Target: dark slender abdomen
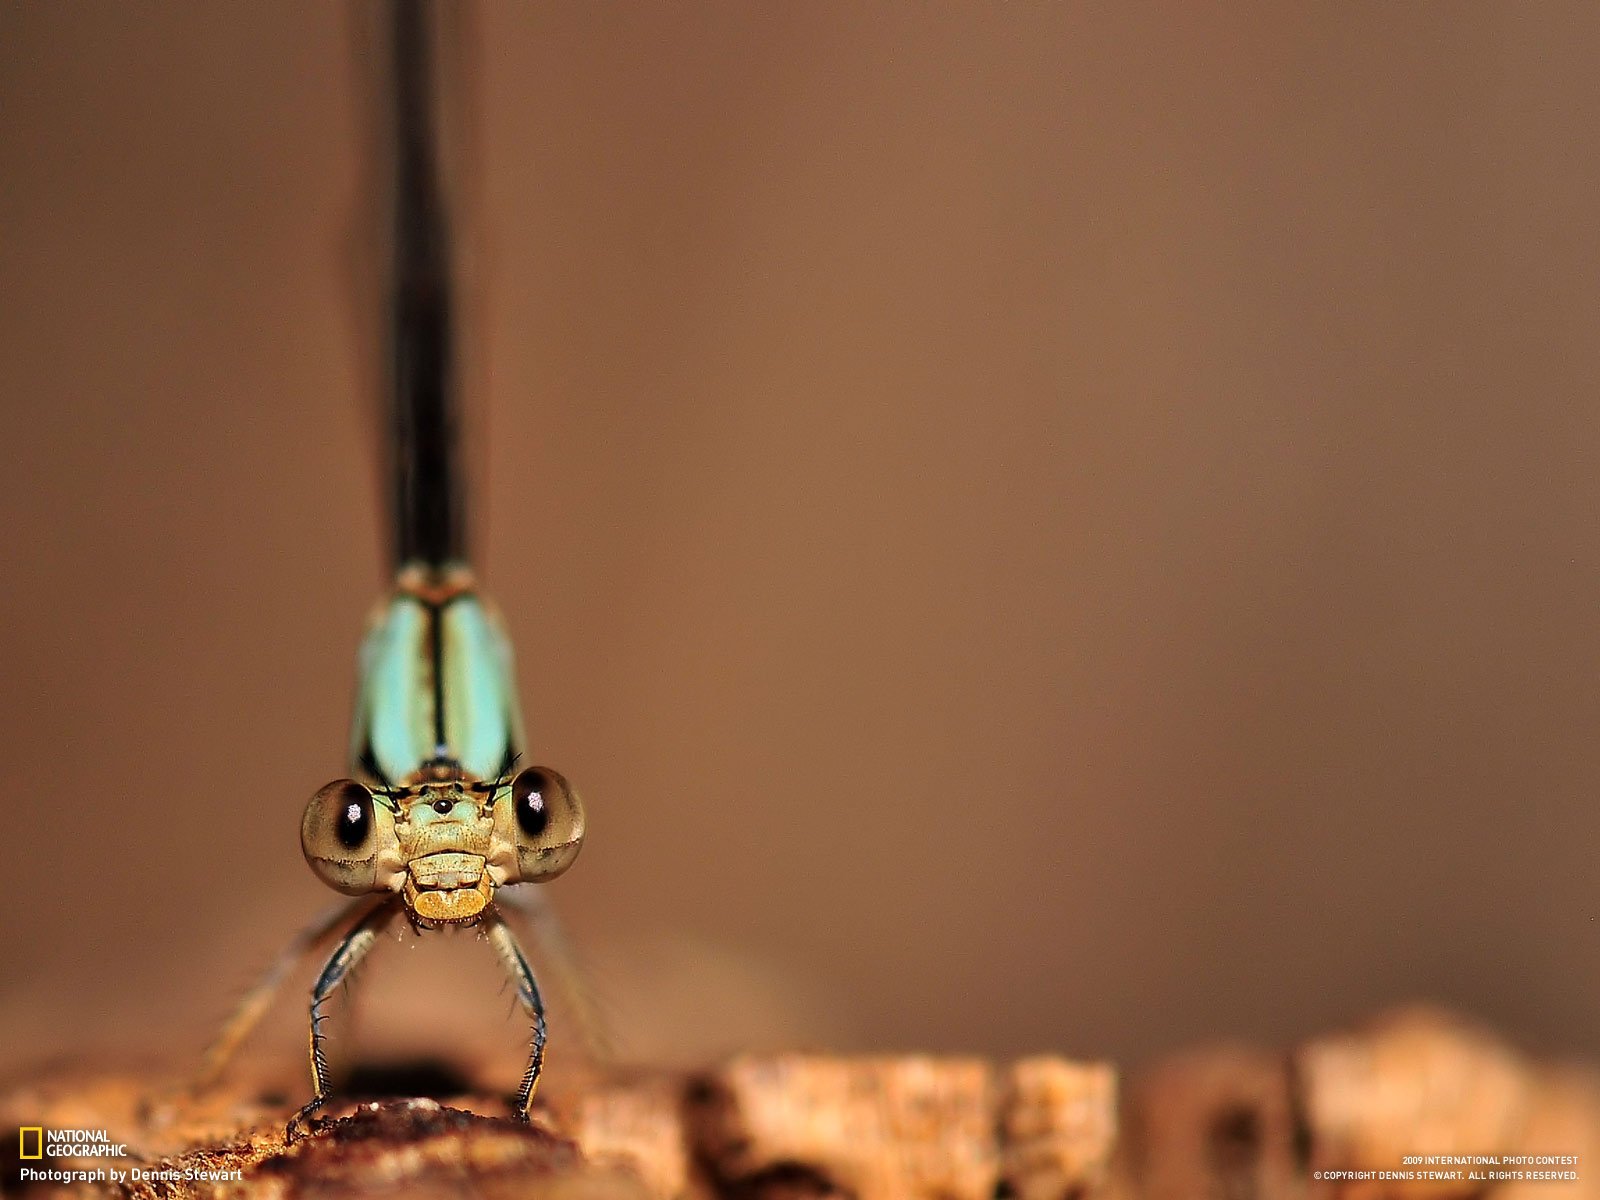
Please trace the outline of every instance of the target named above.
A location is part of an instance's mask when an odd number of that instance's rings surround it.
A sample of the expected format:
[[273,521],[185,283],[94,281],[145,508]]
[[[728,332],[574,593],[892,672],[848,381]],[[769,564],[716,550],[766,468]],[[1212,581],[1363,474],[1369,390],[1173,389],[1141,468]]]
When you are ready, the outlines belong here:
[[419,0],[396,0],[393,54],[393,255],[389,279],[389,375],[392,499],[394,515],[393,566],[417,562],[435,565],[465,561],[467,554],[460,448],[450,229],[441,181],[435,70],[425,7]]

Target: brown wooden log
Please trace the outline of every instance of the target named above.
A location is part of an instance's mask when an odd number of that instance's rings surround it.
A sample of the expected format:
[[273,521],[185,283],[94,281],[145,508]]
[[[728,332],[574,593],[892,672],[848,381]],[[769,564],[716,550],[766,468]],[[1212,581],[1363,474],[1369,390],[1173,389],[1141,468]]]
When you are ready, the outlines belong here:
[[1306,1192],[1305,1133],[1297,1110],[1286,1056],[1251,1046],[1232,1044],[1200,1049],[1167,1060],[1139,1077],[1132,1090],[1124,1161],[1138,1195],[1154,1200],[1202,1200],[1206,1198],[1251,1197],[1255,1200],[1301,1200]]
[[1579,1159],[1575,1167],[1580,1179],[1575,1183],[1558,1183],[1532,1178],[1508,1182],[1493,1194],[1496,1200],[1600,1200],[1600,1076],[1593,1071],[1570,1068],[1542,1068],[1534,1079],[1526,1123],[1521,1133],[1519,1154],[1558,1156],[1575,1155]]
[[754,1196],[839,1195],[865,1200],[940,1197],[949,1200],[990,1200],[998,1177],[994,1068],[982,1059],[860,1058],[784,1055],[741,1058],[701,1081],[691,1111],[691,1137],[717,1186]]
[[701,1200],[712,1194],[697,1167],[685,1129],[684,1112],[691,1081],[680,1073],[636,1072],[608,1078],[598,1078],[554,1092],[550,1099],[550,1123],[575,1141],[591,1163],[633,1176],[656,1200]]
[[1077,1063],[1053,1056],[1037,1056],[1020,1060],[1006,1069],[1002,1082],[998,1128],[1001,1190],[1021,1200],[1063,1200],[1068,1197],[1088,1198],[1107,1194],[1118,1129],[1116,1071],[1107,1063]]
[[[1296,1051],[1295,1068],[1311,1140],[1312,1196],[1369,1199],[1425,1194],[1440,1200],[1479,1195],[1485,1188],[1467,1165],[1410,1160],[1460,1156],[1490,1157],[1528,1152],[1523,1139],[1534,1100],[1534,1067],[1503,1040],[1479,1026],[1437,1009],[1415,1008],[1388,1014],[1359,1029],[1313,1040]],[[1371,1171],[1373,1179],[1328,1180],[1328,1173]],[[1384,1178],[1408,1172],[1424,1176],[1418,1179]],[[1437,1178],[1459,1173],[1460,1179]]]
[[918,1056],[858,1058],[787,1055],[741,1059],[701,1080],[690,1111],[690,1132],[713,1187],[745,1196],[839,1195],[864,1200],[988,1200],[998,1191],[1032,1200],[1090,1196],[1106,1182],[1116,1131],[1116,1077],[1111,1067],[1040,1056],[1000,1070],[982,1060]]
[[[866,1200],[1137,1200],[1302,1200],[1424,1196],[1519,1200],[1600,1200],[1600,1083],[1592,1073],[1536,1064],[1496,1037],[1450,1014],[1411,1009],[1280,1054],[1252,1047],[1220,1047],[1182,1055],[1142,1074],[1118,1106],[1116,1073],[1108,1066],[1040,1056],[1004,1066],[973,1058],[788,1056],[746,1057],[696,1075],[636,1071],[552,1083],[530,1128],[507,1119],[502,1098],[471,1093],[438,1101],[405,1097],[338,1106],[312,1137],[289,1145],[283,1137],[293,1090],[272,1079],[241,1077],[202,1097],[151,1085],[147,1072],[86,1077],[52,1067],[0,1088],[0,1184],[16,1186],[18,1126],[104,1129],[133,1155],[118,1168],[239,1171],[237,1182],[150,1178],[122,1188],[41,1189],[27,1193],[183,1197],[548,1196],[627,1200],[707,1200],[834,1196]],[[1406,1155],[1575,1156],[1575,1180],[1534,1179],[1530,1162],[1522,1179],[1318,1179],[1317,1172],[1401,1171]]]
[[[533,1126],[420,1098],[377,1101],[347,1106],[348,1112],[317,1123],[316,1135],[288,1144],[284,1127],[291,1108],[237,1084],[196,1098],[176,1089],[155,1089],[137,1074],[80,1078],[58,1073],[0,1096],[0,1150],[6,1195],[19,1186],[22,1166],[88,1171],[113,1168],[130,1178],[124,1183],[30,1186],[27,1195],[116,1195],[140,1198],[235,1197],[282,1200],[303,1196],[386,1197],[401,1193],[409,1198],[523,1196],[534,1183],[542,1194],[598,1200],[650,1200],[652,1193],[633,1173],[585,1156],[579,1145],[544,1122]],[[110,1141],[127,1145],[129,1156],[20,1162],[17,1130],[25,1126],[107,1131]]]

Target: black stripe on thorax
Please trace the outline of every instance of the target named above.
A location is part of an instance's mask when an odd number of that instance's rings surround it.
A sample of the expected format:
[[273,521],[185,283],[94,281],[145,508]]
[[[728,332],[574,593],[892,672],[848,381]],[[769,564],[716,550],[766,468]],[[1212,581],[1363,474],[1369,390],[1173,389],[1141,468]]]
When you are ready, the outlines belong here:
[[445,608],[475,593],[469,591],[461,591],[436,599],[416,597],[427,611],[429,647],[433,701],[434,746],[436,750],[447,746],[445,702],[443,621]]

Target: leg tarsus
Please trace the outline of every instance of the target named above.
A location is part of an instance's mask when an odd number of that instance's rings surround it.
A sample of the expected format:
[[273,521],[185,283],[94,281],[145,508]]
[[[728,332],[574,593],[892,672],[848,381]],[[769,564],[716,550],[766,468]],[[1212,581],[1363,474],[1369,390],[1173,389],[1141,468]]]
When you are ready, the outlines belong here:
[[325,1097],[317,1097],[297,1111],[290,1119],[285,1129],[285,1141],[291,1144],[300,1140],[314,1132],[311,1122],[313,1115],[325,1105]]

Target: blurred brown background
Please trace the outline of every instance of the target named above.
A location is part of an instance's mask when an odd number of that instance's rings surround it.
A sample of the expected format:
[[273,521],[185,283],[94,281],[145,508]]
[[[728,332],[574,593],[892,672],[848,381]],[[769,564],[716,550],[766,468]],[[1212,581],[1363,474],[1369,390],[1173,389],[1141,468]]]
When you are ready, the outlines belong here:
[[[471,9],[480,172],[469,181],[480,319],[472,340],[481,563],[514,635],[536,755],[579,780],[591,807],[590,847],[554,890],[630,1055],[688,1061],[746,1045],[1065,1051],[1138,1060],[1214,1034],[1285,1040],[1412,996],[1460,1005],[1544,1050],[1599,1051],[1600,369],[1597,185],[1600,10],[1587,5],[1302,6],[571,4]],[[0,7],[0,348],[5,373],[0,725],[12,763],[4,845],[3,1066],[88,1046],[188,1060],[237,989],[328,896],[303,865],[295,839],[305,797],[341,772],[356,637],[383,575],[358,255],[365,147],[356,16],[325,5],[10,3]],[[514,1073],[520,1039],[484,948],[444,936],[376,957],[365,982],[363,1044],[416,1053],[487,1038]],[[258,1045],[300,1070],[302,984]]]

